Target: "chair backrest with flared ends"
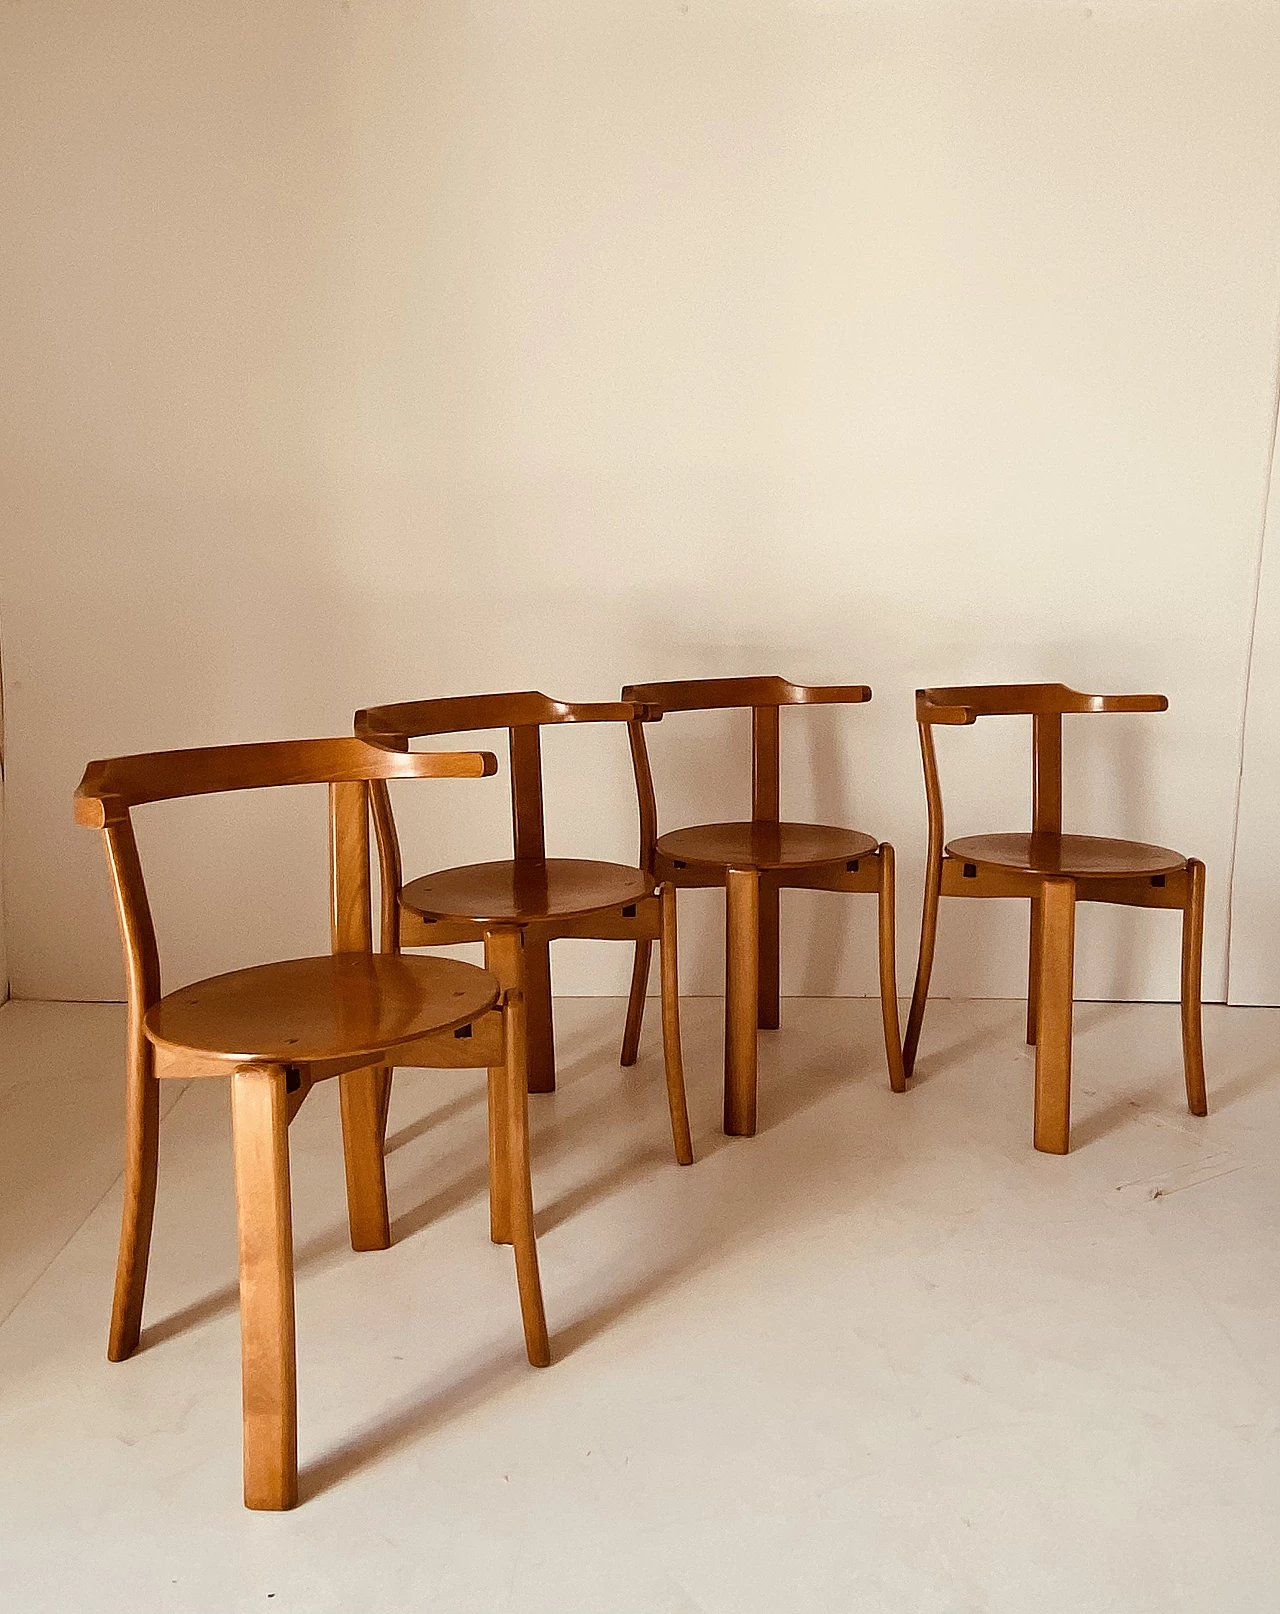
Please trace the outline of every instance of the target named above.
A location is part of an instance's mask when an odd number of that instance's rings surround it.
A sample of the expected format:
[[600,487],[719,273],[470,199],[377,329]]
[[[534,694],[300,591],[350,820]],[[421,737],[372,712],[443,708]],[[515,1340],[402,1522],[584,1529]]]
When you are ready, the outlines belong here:
[[775,675],[750,677],[697,679],[629,685],[622,690],[622,701],[632,703],[637,711],[630,724],[631,749],[640,807],[642,864],[649,867],[658,832],[656,799],[643,724],[661,719],[666,713],[737,709],[752,710],[752,819],[758,822],[778,822],[780,817],[780,752],[779,713],[782,706],[833,704],[859,704],[871,701],[872,692],[869,686],[800,686]]
[[943,836],[943,810],[932,729],[935,725],[968,726],[984,716],[1026,715],[1032,717],[1033,833],[1062,834],[1062,718],[1064,714],[1120,713],[1155,713],[1167,710],[1168,698],[1160,694],[1097,695],[1076,691],[1061,683],[1044,684],[972,686],[923,689],[916,691],[916,706],[927,793],[931,850],[940,850]]
[[[371,945],[368,827],[371,788],[391,778],[476,778],[496,773],[497,758],[486,752],[399,754],[346,737],[204,748],[127,756],[89,763],[73,800],[77,823],[103,830],[125,955],[131,1019],[138,1019],[160,997],[160,971],[153,923],[131,818],[131,808],[148,803],[216,793],[301,784],[328,784],[330,799],[330,882],[331,940],[334,951],[361,950]],[[345,895],[339,904],[339,872],[357,876],[341,882]]]
[[[545,844],[540,727],[563,724],[605,722],[630,723],[636,714],[630,703],[565,703],[532,691],[395,703],[362,710],[355,715],[355,732],[363,741],[403,753],[414,739],[506,728],[509,735],[513,840],[515,859],[544,859]],[[386,785],[374,788],[373,805],[386,893],[388,870],[394,862],[395,887],[399,884],[398,854]]]

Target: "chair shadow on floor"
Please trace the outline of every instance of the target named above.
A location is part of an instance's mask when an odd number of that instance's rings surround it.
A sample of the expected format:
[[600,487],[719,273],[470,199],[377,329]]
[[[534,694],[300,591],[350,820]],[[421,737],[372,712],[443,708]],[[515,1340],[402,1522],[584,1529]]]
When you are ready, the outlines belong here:
[[[806,1187],[785,1180],[757,1186],[727,1219],[717,1222],[691,1217],[680,1244],[653,1269],[613,1280],[608,1258],[558,1299],[553,1344],[555,1361],[562,1362],[653,1301],[688,1284],[693,1276],[774,1231],[781,1221],[804,1221],[809,1213]],[[312,1498],[501,1396],[530,1383],[517,1338],[503,1339],[423,1384],[423,1395],[398,1404],[301,1468],[300,1497]],[[542,1236],[655,1172],[668,1161],[656,1138],[541,1205],[536,1216]],[[555,1113],[555,1099],[533,1101],[535,1183],[538,1157],[546,1164],[593,1137],[606,1136],[620,1099],[616,1082],[604,1080],[600,1096]],[[487,1192],[487,1153],[483,1126],[475,1125],[470,1138],[446,1155],[452,1179],[396,1220],[393,1232],[398,1243]],[[783,1126],[862,1074],[861,1044],[847,1049],[833,1033],[831,1058],[802,1083],[776,1082],[766,1109],[768,1131]],[[563,1094],[604,1073],[617,1056],[612,1026],[607,1034],[590,1027],[570,1035],[562,1045],[558,1088]],[[145,1350],[236,1308],[238,1296],[234,1282],[148,1326],[140,1343]],[[484,1088],[457,1095],[390,1134],[388,1153],[405,1148],[445,1121],[459,1120],[484,1107]],[[350,1257],[346,1222],[340,1221],[298,1247],[296,1271],[313,1272]],[[704,1162],[723,1151],[759,1146],[726,1137],[704,1123],[698,1153]],[[703,1081],[716,1089],[713,1112],[707,1088],[701,1093],[703,1115],[719,1112],[720,1071],[708,1069]],[[636,1067],[638,1081],[661,1087],[660,1055]],[[875,1193],[878,1172],[867,1172],[861,1191]],[[842,1139],[832,1136],[831,1149],[842,1148]],[[868,1055],[866,1078],[871,1081],[873,1062]],[[815,1160],[815,1182],[824,1174]]]
[[924,1042],[908,1087],[913,1091],[959,1066],[992,1041],[994,1033],[990,1022],[984,1024],[941,1046],[931,1046]]
[[[299,1471],[300,1501],[307,1501],[423,1439],[480,1406],[530,1382],[523,1354],[517,1345],[475,1362],[451,1383],[380,1418]],[[553,1367],[640,1306],[677,1285],[691,1268],[703,1264],[701,1253],[696,1260],[680,1259],[641,1279],[576,1321],[555,1327],[553,1335]]]
[[[300,1471],[300,1496],[304,1501],[358,1474],[498,1396],[530,1383],[519,1348],[513,1346],[472,1365],[450,1384],[375,1421]],[[641,1276],[569,1320],[556,1325],[553,1332],[554,1368],[635,1312],[688,1282],[689,1278],[767,1232],[775,1223],[772,1203],[767,1195],[755,1203],[752,1214],[725,1231],[704,1236],[653,1270]],[[608,1175],[618,1187],[647,1165],[648,1151]],[[575,1202],[564,1214],[576,1214],[583,1206]]]
[[[394,1219],[392,1226],[393,1241],[398,1244],[488,1193],[488,1162],[483,1135],[474,1142],[474,1158],[444,1186]],[[536,1221],[540,1236],[667,1160],[668,1155],[655,1144],[538,1209]],[[143,1327],[137,1352],[155,1348],[191,1329],[236,1310],[239,1303],[238,1283],[232,1282]],[[440,1126],[486,1105],[484,1085],[478,1085],[423,1114],[388,1136],[385,1152],[390,1156]],[[569,1039],[561,1054],[559,1089],[596,1073],[615,1039],[592,1032]],[[346,1223],[339,1222],[295,1249],[294,1275],[325,1270],[352,1253]],[[564,1141],[560,1121],[549,1127],[544,1113],[540,1127],[538,1112],[543,1100],[535,1097],[532,1118],[535,1148],[546,1162]],[[573,1131],[594,1130],[599,1112],[615,1104],[617,1096],[609,1095],[575,1114]],[[574,1043],[587,1044],[574,1058]],[[700,1151],[704,1157],[714,1151],[714,1145]]]
[[[135,1355],[144,1353],[187,1331],[227,1313],[236,1311],[239,1304],[239,1284],[233,1281],[207,1295],[143,1327]],[[295,1252],[294,1271],[321,1271],[336,1264],[342,1256],[351,1254],[347,1225],[341,1221],[325,1232],[310,1239]]]
[[[600,1294],[600,1280],[608,1275],[607,1260],[596,1274],[583,1275],[589,1297],[575,1305],[572,1296],[561,1293],[555,1306],[560,1315],[553,1332],[554,1360],[559,1364],[664,1295],[686,1286],[693,1276],[777,1229],[780,1217],[805,1219],[805,1191],[784,1180],[759,1188],[740,1210],[717,1226],[691,1217],[687,1239],[655,1268],[623,1281],[609,1293]],[[425,1385],[423,1397],[395,1407],[304,1467],[299,1479],[303,1498],[312,1497],[381,1462],[482,1405],[531,1383],[515,1341],[462,1365],[448,1382]],[[667,1155],[655,1141],[543,1205],[537,1214],[541,1236],[666,1164]],[[543,1159],[605,1128],[617,1102],[616,1089],[573,1113],[569,1132],[558,1135],[559,1120],[544,1140]],[[781,1126],[849,1080],[849,1069],[836,1061],[826,1068],[820,1081],[807,1083],[794,1101],[771,1107],[770,1127]],[[576,1059],[560,1064],[559,1089],[565,1090],[599,1070],[604,1053],[594,1042]],[[750,1148],[754,1145],[717,1136],[698,1151],[704,1161],[722,1149]],[[868,1173],[862,1191],[876,1192],[875,1172]],[[482,1171],[465,1173],[483,1193]]]
[[1159,1111],[1166,1094],[1166,1084],[1157,1081],[1136,1095],[1130,1092],[1110,1100],[1102,1107],[1073,1122],[1073,1152],[1123,1130],[1145,1111]]
[[[860,1057],[862,1045],[852,1046],[834,1036],[829,1050],[820,1061],[810,1053],[802,1070],[793,1072],[785,1066],[785,1044],[771,1046],[766,1039],[778,1033],[764,1032],[761,1036],[759,1119],[758,1135],[764,1135],[792,1122],[842,1089],[878,1081],[882,1075],[883,1054],[878,1046],[871,1046],[864,1062]],[[740,1146],[739,1141],[718,1134],[719,1147]]]
[[1212,1090],[1211,1095],[1214,1109],[1225,1109],[1248,1098],[1271,1083],[1280,1082],[1280,1053],[1266,1062],[1236,1076]]
[[478,1087],[461,1094],[423,1115],[386,1138],[383,1153],[388,1156],[439,1126],[485,1103],[485,1091]]
[[[1139,1092],[1126,1091],[1108,1099],[1103,1106],[1073,1122],[1072,1137],[1073,1152],[1123,1130],[1145,1114],[1182,1114],[1181,1097],[1184,1082],[1178,1066],[1179,1048],[1178,1004],[1172,1002],[1155,1005],[1169,1015],[1168,1033],[1171,1070],[1168,1081],[1157,1078]],[[1096,1079],[1080,1068],[1080,1035],[1098,1033],[1123,1017],[1134,1005],[1127,1001],[1086,1000],[1075,1004],[1073,1015],[1077,1052],[1075,1080],[1081,1095],[1093,1096],[1105,1086],[1105,1074]],[[1215,1108],[1221,1105],[1221,1094],[1215,1090],[1210,1093]],[[1179,1126],[1191,1136],[1196,1135],[1191,1128]],[[1093,1086],[1085,1088],[1085,1081],[1093,1082]],[[1034,1059],[1034,1049],[1027,1052]]]

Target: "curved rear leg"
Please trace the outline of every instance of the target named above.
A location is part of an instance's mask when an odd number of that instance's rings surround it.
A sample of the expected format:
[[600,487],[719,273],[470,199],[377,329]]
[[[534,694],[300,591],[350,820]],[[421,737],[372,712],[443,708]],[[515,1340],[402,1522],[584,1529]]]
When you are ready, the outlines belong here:
[[628,1067],[634,1065],[637,1058],[651,964],[652,942],[648,939],[637,940],[620,1061],[621,1066]]
[[887,842],[879,846],[880,868],[880,882],[878,898],[879,940],[879,978],[886,1054],[892,1091],[906,1092],[906,1076],[901,1045],[896,983],[895,898],[895,856],[893,847]]
[[138,1027],[131,1027],[126,1105],[126,1139],[123,1212],[107,1358],[115,1363],[129,1358],[139,1341],[157,1181],[159,1110],[159,1083],[154,1074],[154,1052]]
[[1205,888],[1205,865],[1194,858],[1188,862],[1188,899],[1183,911],[1181,976],[1181,1019],[1186,1090],[1189,1110],[1198,1117],[1208,1114],[1202,1040],[1201,992],[1202,952]]
[[917,969],[902,1056],[905,1076],[910,1077],[913,1073],[927,999],[935,949],[937,925],[941,891],[941,860],[927,868]]

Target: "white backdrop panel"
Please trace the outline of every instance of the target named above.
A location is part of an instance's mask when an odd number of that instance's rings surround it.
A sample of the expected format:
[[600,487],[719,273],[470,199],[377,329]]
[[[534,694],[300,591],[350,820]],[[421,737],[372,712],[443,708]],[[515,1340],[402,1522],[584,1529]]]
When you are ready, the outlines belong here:
[[1280,1005],[1280,863],[1276,854],[1280,809],[1280,546],[1280,479],[1275,474],[1275,456],[1280,453],[1280,442],[1274,452],[1266,530],[1269,541],[1262,554],[1243,753],[1238,830],[1231,903],[1229,1001],[1236,1004]]

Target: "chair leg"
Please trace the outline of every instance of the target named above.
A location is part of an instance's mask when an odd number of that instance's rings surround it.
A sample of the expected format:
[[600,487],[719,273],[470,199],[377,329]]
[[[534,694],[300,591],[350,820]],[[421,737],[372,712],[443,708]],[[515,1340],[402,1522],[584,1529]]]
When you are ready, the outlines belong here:
[[288,1148],[286,1071],[278,1067],[241,1067],[232,1077],[232,1109],[238,1230],[244,1439],[244,1502],[252,1510],[291,1509],[297,1501],[296,1361],[292,1232]]
[[679,991],[677,933],[677,894],[675,885],[663,884],[659,890],[660,913],[660,978],[664,1061],[669,1108],[675,1152],[678,1163],[690,1166],[694,1159],[684,1080],[679,1015]]
[[1207,1098],[1203,1055],[1201,1001],[1202,952],[1205,888],[1205,864],[1193,859],[1188,862],[1188,899],[1183,911],[1181,977],[1181,1018],[1186,1091],[1189,1111],[1198,1116],[1207,1115]]
[[159,1083],[154,1074],[154,1052],[138,1027],[131,1027],[126,1102],[126,1140],[123,1211],[107,1357],[115,1363],[127,1359],[138,1345],[140,1331],[157,1183],[159,1115]]
[[[505,1064],[489,1068],[487,1073],[490,1227],[491,1241],[498,1244],[512,1243],[511,1219],[508,1072]],[[522,989],[521,973],[524,960],[523,938],[519,932],[490,932],[485,935],[485,967],[496,976],[507,993],[519,993]],[[508,1010],[503,1008],[504,1044],[507,1059],[514,1057],[522,1061],[521,1080],[527,1084],[527,1039],[523,1017],[519,1036],[512,1040],[508,1035]]]
[[623,1067],[633,1066],[637,1060],[651,963],[652,943],[648,938],[636,941],[636,946],[620,1062]]
[[547,941],[529,939],[526,935],[524,947],[523,978],[522,990],[526,1000],[527,1030],[527,1065],[528,1091],[535,1093],[554,1093],[556,1085],[552,991],[549,945]]
[[893,846],[884,842],[878,849],[880,861],[880,881],[878,897],[879,944],[879,979],[886,1055],[892,1091],[901,1093],[906,1091],[906,1075],[903,1062],[896,986],[895,885],[895,856]]
[[1041,940],[1035,1084],[1034,1141],[1036,1150],[1060,1154],[1069,1152],[1074,944],[1076,892],[1074,880],[1050,877],[1041,884]]
[[726,875],[726,962],[724,1132],[736,1136],[754,1136],[757,1125],[757,1058],[759,878],[755,870],[729,869]]
[[508,1128],[507,1072],[506,1066],[488,1068],[488,1133],[490,1201],[490,1238],[494,1244],[511,1244],[510,1158]]
[[1026,1026],[1025,1040],[1028,1045],[1036,1045],[1037,1035],[1041,941],[1040,927],[1041,919],[1041,905],[1039,899],[1033,898],[1030,903],[1028,983]]
[[934,958],[941,891],[941,863],[927,870],[923,906],[918,961],[903,1053],[904,1072],[908,1078],[913,1075]]
[[551,1359],[536,1247],[531,1178],[526,1078],[527,1058],[523,1044],[526,1034],[524,1000],[518,991],[510,991],[503,1007],[505,1059],[503,1071],[507,1149],[507,1199],[527,1355],[532,1366],[548,1366]]
[[384,1146],[388,1087],[386,1067],[372,1066],[344,1073],[338,1078],[351,1248],[356,1251],[388,1249],[391,1242],[386,1186]]
[[759,896],[758,999],[757,1025],[759,1029],[778,1029],[780,1024],[780,888],[775,879],[761,879]]

